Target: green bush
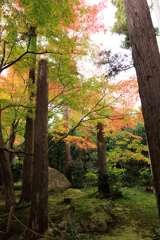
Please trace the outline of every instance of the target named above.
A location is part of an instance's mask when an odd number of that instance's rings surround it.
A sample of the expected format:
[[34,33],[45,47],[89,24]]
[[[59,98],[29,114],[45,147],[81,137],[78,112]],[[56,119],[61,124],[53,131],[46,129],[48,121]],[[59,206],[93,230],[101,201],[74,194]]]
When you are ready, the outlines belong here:
[[114,171],[107,171],[108,176],[109,180],[109,183],[111,187],[115,185],[116,185],[119,180],[119,174]]
[[21,178],[22,172],[22,164],[20,163],[16,163],[18,164],[11,164],[11,168],[13,176],[13,178],[14,182],[18,182]]
[[135,185],[135,176],[127,172],[125,173],[120,175],[120,179],[119,179],[123,186],[127,186],[131,187]]
[[146,186],[150,186],[151,185],[152,177],[151,170],[149,169],[145,169],[141,171],[140,172],[141,185]]
[[96,174],[91,172],[89,172],[85,174],[85,183],[89,186],[93,186],[97,185],[98,178]]
[[111,194],[115,196],[121,196],[122,194],[121,190],[121,186],[118,184],[119,180],[119,172],[112,171],[108,171],[109,182]]
[[120,187],[119,183],[118,185],[119,178],[119,174],[118,174],[113,171],[108,171],[104,173],[100,176],[99,177],[99,183],[102,189],[103,193],[108,194],[108,193],[113,196],[121,196],[122,194]]
[[72,187],[76,188],[80,188],[84,187],[84,179],[85,173],[82,161],[71,161],[68,165],[66,169],[66,174],[68,177],[68,179],[71,183]]

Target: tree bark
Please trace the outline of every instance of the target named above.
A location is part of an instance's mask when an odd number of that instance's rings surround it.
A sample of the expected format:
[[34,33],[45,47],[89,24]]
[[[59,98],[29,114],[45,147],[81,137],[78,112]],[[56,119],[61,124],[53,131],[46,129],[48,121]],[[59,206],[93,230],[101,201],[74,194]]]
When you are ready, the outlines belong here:
[[[31,155],[24,155],[23,163],[22,178],[22,192],[20,201],[30,202],[31,200],[32,178],[32,174],[33,174],[32,168],[33,162],[33,156]],[[25,152],[32,154],[33,154],[34,150],[34,120],[32,116],[33,114],[32,110],[28,110],[28,115],[26,119],[26,123],[25,142]],[[35,93],[33,89],[33,85],[35,84],[35,80],[36,56],[35,54],[30,54],[30,60],[29,79],[30,82],[29,87],[30,100],[32,103],[33,98],[35,97]],[[29,32],[31,39],[31,51],[35,51],[37,46],[36,41],[37,40],[36,29],[35,27],[30,27],[30,31]]]
[[[49,67],[48,65],[48,61],[43,59],[39,61],[38,73],[37,90],[36,113],[35,123],[34,144],[34,153],[33,170],[32,187],[31,204],[31,208],[28,226],[30,228],[34,231],[39,233],[44,234],[48,227],[48,71]],[[24,239],[27,240],[35,240],[40,238],[40,236],[36,235],[31,232],[27,230]]]
[[0,164],[0,172],[1,186],[1,195],[4,196],[5,196],[5,190],[4,179],[2,169]]
[[[10,208],[10,206],[15,206],[16,202],[14,188],[13,176],[10,165],[9,157],[9,153],[1,149],[0,150],[0,160],[2,172],[4,184],[5,190],[5,198],[6,196],[5,202],[5,206],[6,210],[9,210]],[[5,146],[2,134],[1,117],[1,105],[0,107],[0,146],[1,148],[5,148]]]
[[[10,127],[10,133],[9,144],[8,148],[9,150],[13,150],[15,139],[15,132],[17,128],[19,123],[19,118],[16,122],[16,120],[13,121]],[[9,157],[10,163],[12,163],[12,161],[16,155],[12,153],[11,152]]]
[[98,174],[100,175],[107,171],[106,156],[106,147],[104,135],[104,128],[103,124],[99,122],[97,126],[97,143],[98,159]]
[[146,0],[124,0],[127,18],[129,33],[130,40],[131,44],[135,67],[136,69],[139,87],[139,91],[142,105],[142,109],[144,120],[148,143],[152,167],[154,183],[157,201],[159,215],[160,217],[160,57],[154,29],[151,18],[147,2]]
[[[20,202],[22,201],[29,202],[31,201],[31,197],[32,181],[32,174],[33,156],[31,155],[24,155],[23,163],[22,176],[22,192]],[[33,154],[34,152],[34,120],[31,118],[27,117],[26,121],[26,125],[25,142],[25,152]],[[30,139],[30,143],[29,141]]]
[[100,180],[101,179],[103,174],[107,172],[106,154],[106,147],[104,133],[104,128],[103,124],[99,122],[97,126],[97,142],[98,160],[98,179],[99,177],[98,186],[98,191],[103,193],[105,194],[109,194],[110,192],[109,184],[107,182],[104,184],[105,183]]
[[[71,160],[70,147],[70,143],[65,143],[65,170],[68,164]],[[64,108],[64,113],[65,129],[65,133],[68,133],[69,131],[69,110],[66,105]],[[65,171],[65,175],[68,179],[68,176],[66,175],[68,175]]]

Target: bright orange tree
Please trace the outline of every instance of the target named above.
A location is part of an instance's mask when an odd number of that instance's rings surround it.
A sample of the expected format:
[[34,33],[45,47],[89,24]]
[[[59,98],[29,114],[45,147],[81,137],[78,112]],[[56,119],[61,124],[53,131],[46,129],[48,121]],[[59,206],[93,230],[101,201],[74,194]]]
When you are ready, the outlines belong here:
[[[77,59],[76,56],[83,56],[89,47],[89,33],[93,32],[97,32],[101,29],[104,29],[104,25],[97,18],[95,22],[93,20],[105,6],[104,3],[92,6],[86,5],[85,1],[71,0],[73,1],[66,1],[60,7],[58,2],[52,1],[39,2],[37,6],[37,1],[25,1],[21,0],[13,2],[8,0],[4,6],[2,0],[2,12],[1,16],[3,25],[1,37],[3,43],[1,49],[2,53],[1,70],[2,71],[14,65],[14,71],[18,72],[16,77],[17,81],[14,87],[8,84],[8,92],[12,91],[10,98],[12,99],[15,111],[21,111],[17,109],[24,109],[17,106],[18,102],[14,103],[14,99],[17,99],[16,95],[20,97],[19,91],[15,91],[16,88],[25,89],[27,85],[21,81],[21,76],[19,79],[19,87],[18,84],[18,76],[22,75],[25,82],[28,77],[24,77],[24,72],[28,72],[29,65],[28,60],[30,49],[30,44],[31,36],[28,35],[30,26],[35,26],[39,38],[35,54],[45,53],[50,56],[50,78],[51,86],[50,90],[53,90],[53,86],[57,85],[60,90],[73,93],[76,90],[75,83],[80,81],[76,64]],[[18,104],[31,107],[34,103],[24,103],[27,97],[27,90],[22,98],[24,102]],[[52,104],[55,94],[50,91],[50,106]],[[57,96],[56,99],[59,105],[64,100]],[[4,116],[3,122],[7,119],[7,115]],[[5,86],[3,82],[3,95]],[[6,113],[9,112],[9,108],[7,108]],[[47,12],[48,17],[46,19],[46,10]],[[47,28],[43,27],[47,24]],[[7,79],[10,79],[9,74]]]
[[[126,127],[133,127],[139,120],[141,115],[139,111],[135,110],[135,105],[139,99],[137,83],[135,77],[130,78],[129,80],[121,81],[117,83],[107,80],[103,76],[93,78],[95,77],[82,81],[81,82],[81,86],[76,85],[76,87],[70,96],[70,114],[69,116],[70,120],[70,124],[69,128],[71,131],[76,128],[79,136],[65,136],[65,125],[63,121],[59,122],[58,116],[55,117],[55,122],[57,122],[53,127],[52,132],[54,141],[58,141],[62,137],[58,134],[64,134],[66,142],[74,143],[78,147],[87,149],[92,148],[96,148],[96,142],[94,137],[96,130],[96,126],[99,120],[104,123],[105,127],[106,136],[117,131]],[[63,93],[66,94],[68,98],[68,93]],[[62,117],[59,115],[60,119]]]
[[[3,129],[3,134],[5,142],[8,143],[10,138],[12,134],[16,135],[16,139],[15,139],[17,144],[22,143],[23,139],[24,131],[24,126],[26,114],[26,109],[28,108],[32,108],[34,104],[30,102],[28,93],[27,89],[28,81],[28,75],[24,73],[22,77],[16,74],[13,70],[13,68],[11,68],[6,77],[5,77],[1,75],[0,80],[0,90],[1,88],[0,94],[1,102],[2,120],[1,118]],[[16,129],[13,127],[16,126]],[[12,126],[13,128],[13,133],[12,130]]]

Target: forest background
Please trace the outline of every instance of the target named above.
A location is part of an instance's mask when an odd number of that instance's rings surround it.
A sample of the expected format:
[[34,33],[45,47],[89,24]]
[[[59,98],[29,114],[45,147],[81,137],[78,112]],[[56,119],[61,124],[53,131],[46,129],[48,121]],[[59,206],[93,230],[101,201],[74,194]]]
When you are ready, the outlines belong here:
[[[39,162],[34,163],[33,151],[37,137],[34,133],[35,109],[35,98],[37,86],[37,72],[40,80],[41,69],[37,62],[42,58],[49,62],[49,85],[48,124],[49,144],[49,165],[66,174],[74,187],[81,187],[85,184],[83,180],[86,173],[92,173],[92,177],[98,173],[99,177],[106,171],[106,167],[115,174],[119,175],[125,184],[134,185],[140,175],[146,175],[150,177],[149,161],[144,127],[141,109],[135,107],[139,99],[138,88],[135,74],[123,79],[115,79],[120,72],[133,67],[131,53],[116,53],[111,49],[103,48],[102,42],[98,45],[91,41],[91,35],[97,35],[100,31],[106,34],[107,30],[101,14],[107,6],[107,1],[102,1],[92,6],[86,5],[84,1],[64,1],[59,10],[58,1],[54,6],[47,1],[38,12],[36,1],[12,1],[1,1],[1,61],[0,68],[1,72],[8,71],[6,76],[1,75],[1,119],[0,130],[2,191],[6,196],[6,209],[15,204],[13,180],[18,181],[23,170],[21,201],[33,201],[33,195],[37,189],[36,171],[42,172],[43,165],[38,168]],[[29,227],[35,216],[30,215]],[[45,100],[42,93],[41,100]],[[92,65],[90,73],[88,69]],[[80,172],[79,176],[76,170]]]

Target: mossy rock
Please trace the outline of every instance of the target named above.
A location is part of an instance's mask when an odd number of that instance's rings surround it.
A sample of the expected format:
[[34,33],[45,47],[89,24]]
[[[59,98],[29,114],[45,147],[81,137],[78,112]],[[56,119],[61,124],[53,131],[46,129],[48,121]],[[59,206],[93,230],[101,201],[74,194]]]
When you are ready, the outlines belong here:
[[74,198],[78,198],[82,197],[86,195],[87,194],[77,189],[72,188],[68,188],[70,189],[65,190],[62,195],[65,197]]
[[58,224],[59,229],[62,230],[67,230],[68,221],[66,220],[64,220]]
[[102,222],[105,221],[107,223],[113,223],[113,220],[111,216],[109,216],[111,215],[104,212],[97,212],[99,213],[94,213],[91,217],[91,219],[96,217],[100,223],[102,220]]
[[89,222],[90,231],[93,232],[98,232],[103,233],[108,232],[109,228],[108,230],[108,223],[109,223],[113,222],[111,217],[109,216],[111,215],[109,215],[104,212],[102,213],[94,213],[91,217],[90,224]]
[[[108,232],[109,228],[109,225],[113,223],[113,220],[111,215],[110,214],[110,209],[108,206],[109,202],[104,204],[98,200],[94,198],[88,198],[88,195],[84,192],[80,190],[71,188],[68,189],[64,191],[66,192],[61,193],[61,198],[58,203],[57,203],[55,208],[56,210],[52,216],[52,221],[55,222],[55,225],[60,231],[65,230],[69,233],[75,232],[78,233],[95,232],[104,233]],[[69,204],[65,204],[64,199],[65,197],[73,199],[73,200],[74,201]],[[72,206],[74,209],[74,211],[71,211]],[[69,214],[70,212],[74,214]],[[60,221],[57,220],[59,219]]]
[[92,201],[85,204],[79,205],[81,204],[76,205],[75,212],[74,216],[70,218],[70,219],[66,221],[66,219],[59,224],[58,227],[62,230],[64,229],[68,231],[70,227],[70,223],[73,222],[74,224],[72,225],[78,224],[82,227],[81,228],[77,228],[77,233],[80,229],[80,232],[89,232],[87,231],[94,232],[105,233],[109,231],[108,224],[114,223],[112,218],[109,214],[104,211],[103,212],[99,212],[101,208],[98,203],[96,206],[95,206],[92,202]]

